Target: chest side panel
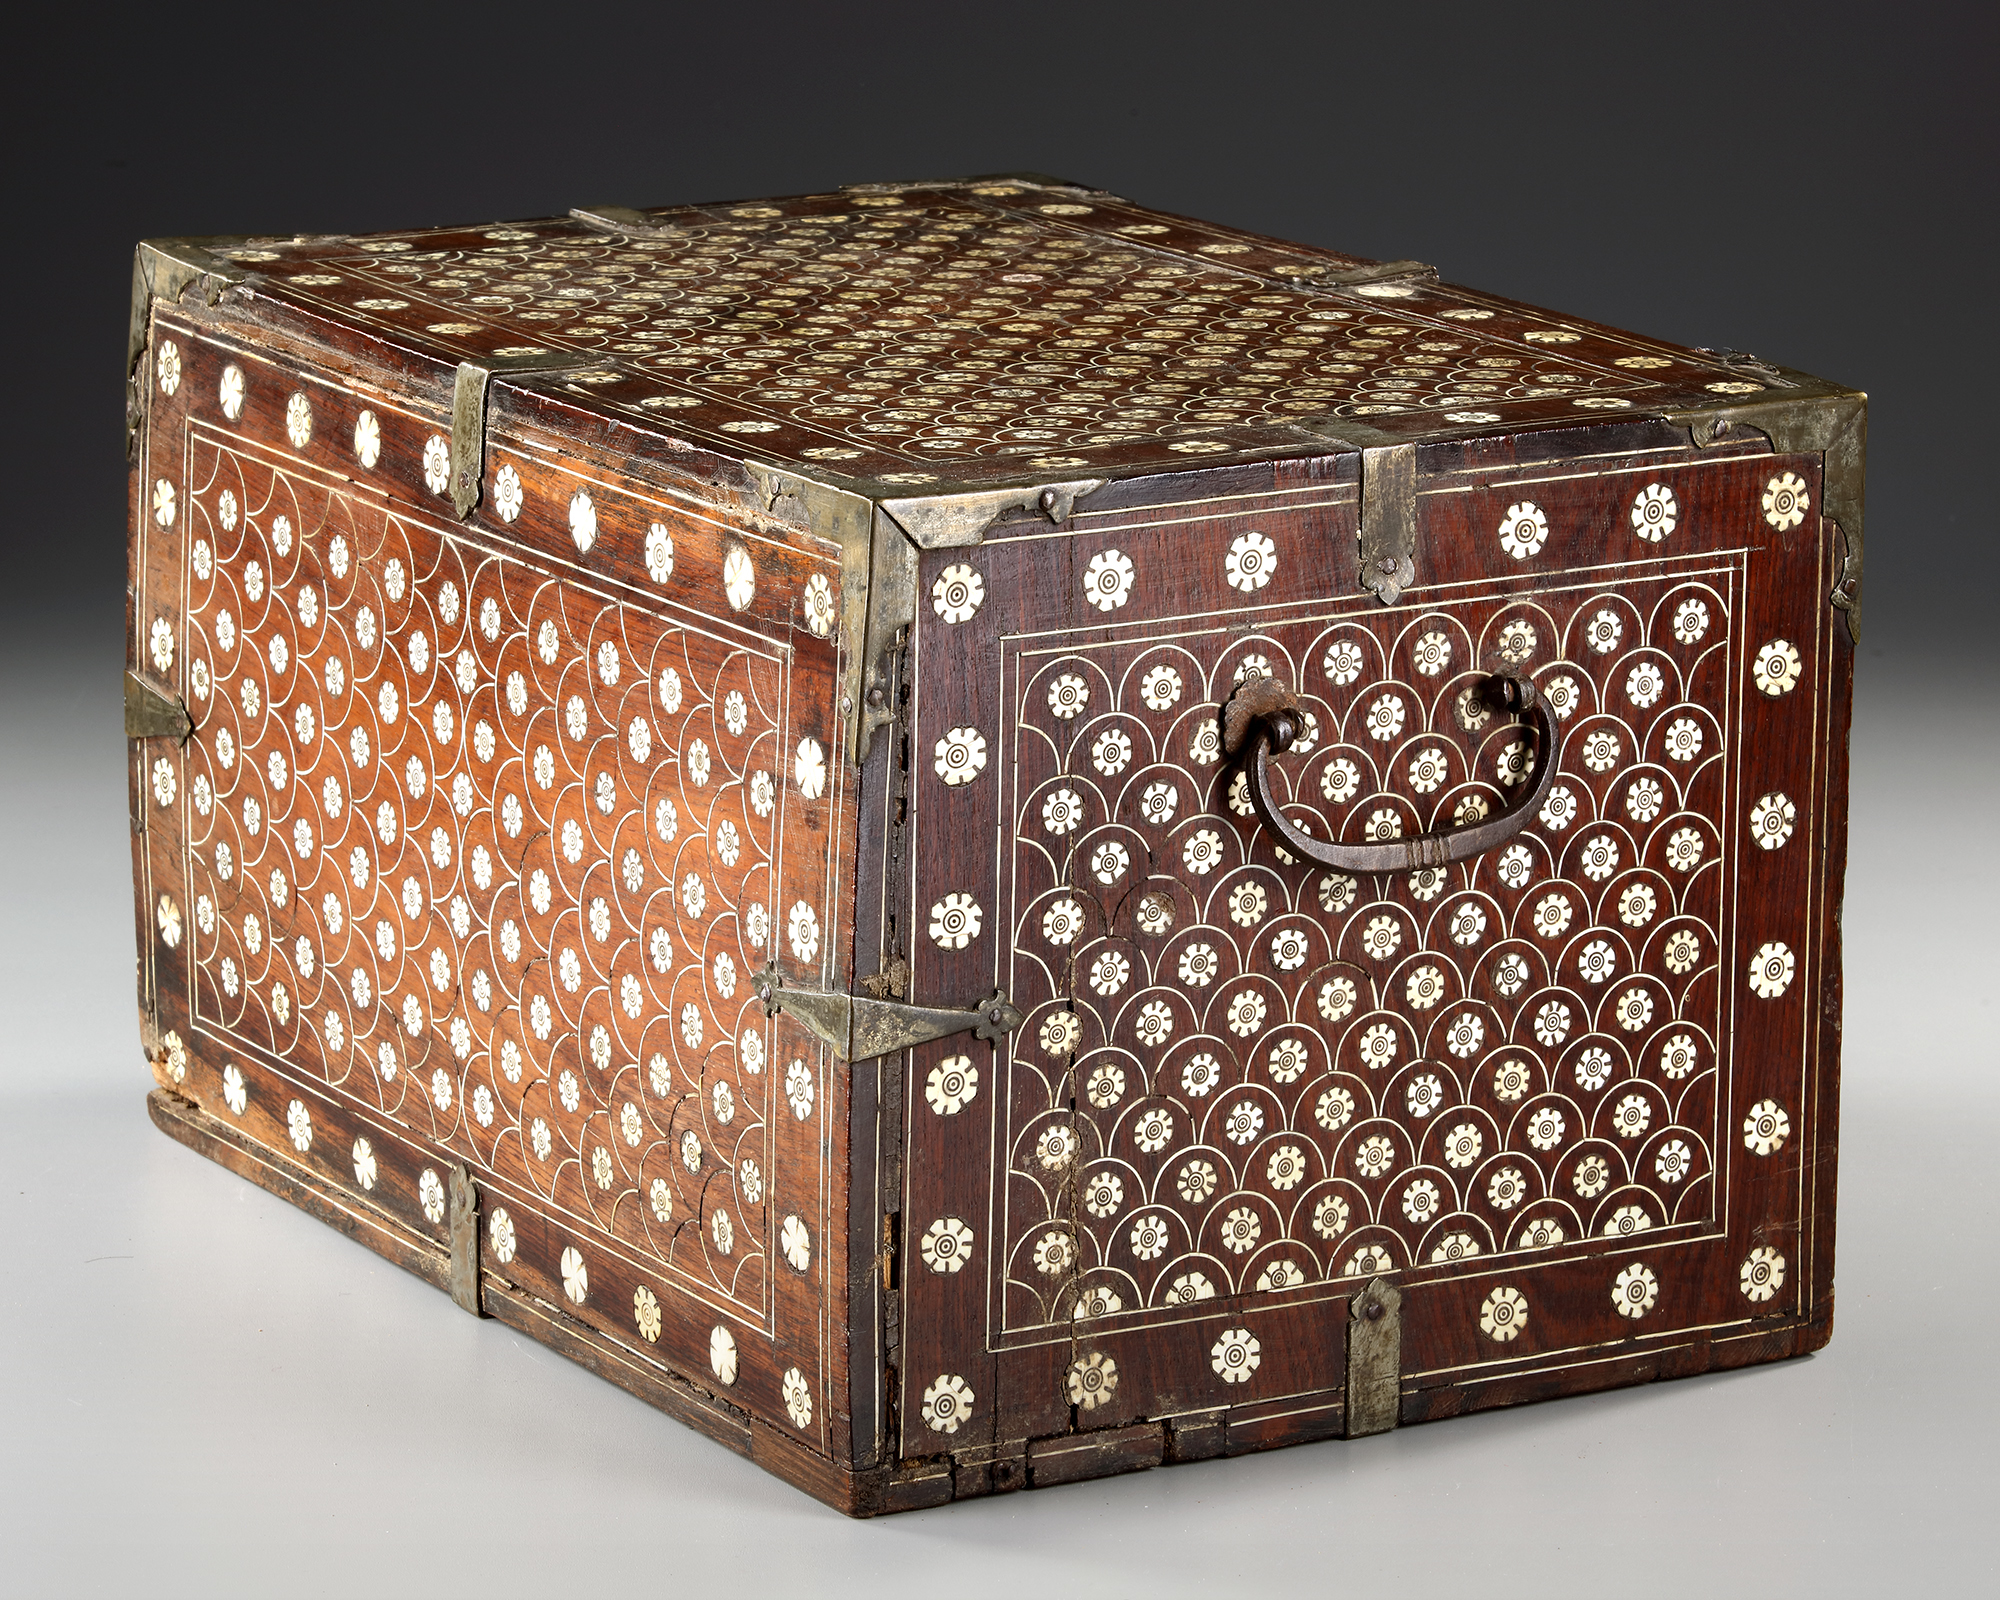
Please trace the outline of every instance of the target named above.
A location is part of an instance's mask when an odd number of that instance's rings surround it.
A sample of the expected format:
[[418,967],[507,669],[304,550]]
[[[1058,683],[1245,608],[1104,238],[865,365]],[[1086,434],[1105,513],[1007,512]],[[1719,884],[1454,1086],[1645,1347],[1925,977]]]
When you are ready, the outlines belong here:
[[184,695],[197,729],[183,750],[144,745],[150,947],[178,1090],[424,1235],[444,1239],[449,1170],[464,1162],[481,1184],[484,1267],[822,1448],[845,1389],[821,1243],[839,1248],[832,1133],[844,1115],[824,1047],[753,1000],[749,978],[774,961],[797,982],[825,982],[846,923],[842,841],[853,836],[833,735],[835,562],[547,449],[500,441],[489,449],[483,511],[462,525],[448,511],[448,418],[268,358],[197,326],[160,326],[153,365],[164,376],[145,446],[146,536],[138,550],[140,666]]
[[[1004,1440],[1224,1409],[1234,1430],[1338,1430],[1349,1297],[1376,1275],[1403,1288],[1404,1376],[1414,1384],[1584,1363],[1637,1343],[1750,1336],[1761,1318],[1808,1313],[1800,1234],[1812,1212],[1795,1140],[1810,1103],[1825,718],[1830,694],[1826,556],[1805,461],[1663,452],[1431,478],[1420,496],[1419,586],[1392,608],[1350,593],[1355,491],[1341,485],[1090,519],[929,558],[917,635],[916,788],[913,983],[998,984],[1026,1013],[983,1096],[929,1094],[952,1064],[918,1055],[910,1088],[905,1449],[936,1448],[940,1421]],[[1532,784],[1533,741],[1475,692],[1498,669],[1529,675],[1556,713],[1554,785],[1512,840],[1465,863],[1378,875],[1324,872],[1277,849],[1220,749],[1215,708],[1250,676],[1275,675],[1301,698],[1307,729],[1276,765],[1282,810],[1316,838],[1407,838],[1502,813]]]

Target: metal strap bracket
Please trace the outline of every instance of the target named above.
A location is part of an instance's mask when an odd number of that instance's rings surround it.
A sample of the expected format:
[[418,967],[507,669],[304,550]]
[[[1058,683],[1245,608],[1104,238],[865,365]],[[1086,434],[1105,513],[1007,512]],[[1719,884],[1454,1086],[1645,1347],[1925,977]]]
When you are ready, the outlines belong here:
[[[867,754],[874,727],[893,718],[887,706],[887,672],[881,657],[895,637],[892,628],[883,637],[873,625],[896,610],[893,604],[877,604],[875,568],[882,567],[880,586],[885,593],[902,590],[905,625],[914,612],[914,555],[905,536],[882,527],[875,503],[854,492],[787,469],[750,459],[744,467],[770,514],[801,519],[816,536],[836,545],[841,555],[840,618],[842,713],[848,720],[848,742],[852,758],[858,765]],[[882,707],[868,706],[867,689],[881,689]],[[877,563],[877,534],[886,536],[882,560]],[[897,546],[901,546],[902,564],[896,565]]]
[[1400,1401],[1400,1291],[1385,1278],[1376,1277],[1351,1300],[1347,1344],[1346,1437],[1355,1438],[1390,1431],[1398,1425]]
[[155,299],[176,303],[192,288],[197,288],[203,303],[213,305],[226,288],[249,280],[254,276],[230,260],[205,247],[234,243],[233,237],[202,240],[164,239],[142,240],[135,253],[129,320],[127,372],[127,457],[134,455],[152,402],[153,388],[139,369],[148,347],[152,309]]
[[450,490],[455,511],[462,520],[479,504],[484,471],[487,396],[490,380],[495,373],[520,373],[564,370],[591,364],[575,353],[552,350],[517,356],[461,361],[457,369],[454,388],[450,445]]
[[1359,577],[1361,586],[1375,593],[1384,604],[1393,604],[1415,580],[1416,508],[1416,444],[1404,443],[1362,449],[1359,528]]
[[461,1162],[452,1169],[448,1190],[449,1218],[449,1290],[455,1303],[475,1317],[483,1317],[479,1256],[480,1209],[478,1189],[469,1168]]
[[246,280],[250,275],[243,267],[205,247],[234,242],[225,238],[202,240],[162,238],[141,241],[135,254],[128,348],[128,371],[146,345],[151,304],[156,298],[176,303],[190,286],[205,281],[203,301],[211,305],[226,286]]

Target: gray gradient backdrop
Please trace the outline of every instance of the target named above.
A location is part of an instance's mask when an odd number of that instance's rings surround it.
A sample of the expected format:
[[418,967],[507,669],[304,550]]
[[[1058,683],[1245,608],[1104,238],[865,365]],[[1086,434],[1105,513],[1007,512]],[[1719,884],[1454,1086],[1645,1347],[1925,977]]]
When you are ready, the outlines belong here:
[[[45,7],[15,35],[4,120],[14,214],[0,446],[0,1594],[876,1593],[1315,1594],[1351,1584],[1412,1595],[1994,1592],[1996,1460],[1995,978],[2000,877],[1983,837],[2000,783],[2000,651],[1994,644],[1994,190],[1993,7],[1549,8],[1158,5],[769,5],[417,12],[386,6],[156,8],[128,23]],[[1060,172],[1160,206],[1369,255],[1435,261],[1448,278],[1677,340],[1749,349],[1873,393],[1866,628],[1855,722],[1838,1320],[1830,1349],[1809,1360],[853,1525],[507,1329],[465,1318],[434,1291],[151,1130],[135,1024],[119,687],[124,529],[121,372],[131,243],[142,234],[360,229],[762,194],[1015,167]]]

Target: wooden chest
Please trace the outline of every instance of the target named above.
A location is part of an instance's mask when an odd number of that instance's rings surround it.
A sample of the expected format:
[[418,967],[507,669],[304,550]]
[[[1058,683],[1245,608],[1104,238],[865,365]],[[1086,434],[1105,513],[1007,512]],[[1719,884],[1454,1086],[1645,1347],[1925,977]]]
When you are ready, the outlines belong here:
[[846,1511],[864,1515],[1799,1354],[1830,1334],[1847,738],[1862,533],[1863,396],[1735,352],[1683,349],[1444,284],[1417,262],[1374,263],[1163,214],[1053,178],[1009,177],[371,236],[150,242],[139,247],[131,335],[131,600],[127,689],[141,1021],[162,1129]]

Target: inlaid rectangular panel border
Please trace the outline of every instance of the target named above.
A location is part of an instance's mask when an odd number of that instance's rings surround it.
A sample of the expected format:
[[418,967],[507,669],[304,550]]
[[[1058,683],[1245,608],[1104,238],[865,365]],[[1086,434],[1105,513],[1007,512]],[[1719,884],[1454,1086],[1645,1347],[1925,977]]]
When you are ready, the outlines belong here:
[[[1697,551],[1664,561],[1642,558],[1629,562],[1577,559],[1582,550],[1550,551],[1550,573],[1562,573],[1562,584],[1574,587],[1599,587],[1617,581],[1622,574],[1646,568],[1686,575],[1707,566],[1712,569],[1719,558],[1725,571],[1737,574],[1734,592],[1743,595],[1745,629],[1764,632],[1763,612],[1775,608],[1789,613],[1797,619],[1784,625],[1798,635],[1802,644],[1809,638],[1815,655],[1824,642],[1823,619],[1797,616],[1817,591],[1821,538],[1797,544],[1771,531],[1776,525],[1767,523],[1762,537],[1716,551],[1713,534],[1705,525],[1697,535]],[[1699,483],[1705,493],[1713,485],[1726,483],[1741,486],[1754,475],[1757,487],[1764,487],[1767,475],[1774,484],[1783,473],[1771,474],[1775,458],[1743,451],[1727,459],[1703,459],[1684,453],[1642,452],[1636,461],[1627,453],[1623,472],[1579,472],[1557,464],[1541,466],[1539,471],[1488,471],[1478,476],[1494,480],[1487,487],[1517,495],[1527,495],[1530,485],[1548,485],[1540,492],[1561,494],[1563,485],[1599,483],[1609,475],[1614,487],[1592,491],[1601,496],[1616,492],[1616,485],[1623,484],[1626,497],[1660,478],[1662,470],[1673,472],[1672,483]],[[935,696],[948,679],[956,684],[956,647],[949,639],[949,624],[922,613],[918,628],[916,657],[917,709],[915,717],[916,750],[911,765],[920,797],[915,806],[917,838],[912,855],[921,865],[950,859],[955,849],[962,849],[968,835],[968,824],[921,787],[932,755],[931,738],[941,731],[927,723],[922,700],[927,693]],[[943,574],[950,565],[969,569],[979,574],[979,584],[958,586],[951,591],[954,602],[960,593],[979,589],[978,605],[1000,604],[1010,610],[1006,598],[1015,583],[1036,596],[1045,609],[1061,603],[1047,598],[1052,594],[1077,593],[1088,580],[1082,555],[1058,558],[1053,564],[1023,569],[1005,562],[1006,580],[995,589],[993,561],[1003,558],[992,542],[986,550],[965,553],[943,552],[927,560],[919,593],[927,592],[932,581],[943,584]],[[1491,577],[1491,558],[1468,555],[1458,558],[1474,564],[1479,575],[1462,579],[1455,576],[1451,559],[1440,561],[1436,582],[1411,599],[1425,602],[1424,606],[1411,606],[1412,610],[1449,606],[1475,589],[1511,586],[1515,593],[1551,588],[1550,579],[1538,572],[1510,580]],[[905,1198],[906,1236],[908,1243],[912,1306],[905,1335],[913,1340],[912,1361],[920,1360],[919,1350],[926,1341],[921,1328],[924,1317],[923,1303],[928,1287],[919,1268],[927,1219],[924,1205],[915,1198],[917,1185],[922,1178],[914,1160],[909,1175],[910,1189]],[[931,1053],[918,1052],[908,1086],[913,1146],[923,1138],[945,1138],[955,1153],[938,1158],[937,1169],[961,1173],[963,1160],[977,1159],[972,1148],[957,1152],[957,1132],[940,1137],[935,1124],[926,1122],[920,1109],[927,1083],[935,1084],[934,1058],[946,1054],[941,1047]],[[1727,680],[1731,687],[1718,709],[1731,728],[1746,712],[1745,697],[1751,695],[1748,666],[1761,641],[1738,640],[1732,627],[1732,648],[1738,652],[1729,663]],[[1076,529],[1054,529],[1017,533],[1004,542],[1039,547],[1072,545],[1080,536],[1086,538],[1086,549],[1100,548],[1095,535],[1118,532],[1125,537],[1138,537],[1139,529],[1129,525],[1123,529],[1103,524],[1115,522],[1112,518],[1097,519],[1081,536]],[[1800,791],[1811,791],[1821,766],[1822,740],[1815,738],[1803,741],[1788,740],[1775,747],[1782,761],[1802,767]],[[969,826],[971,838],[990,832],[996,846],[992,858],[995,905],[1006,905],[1005,877],[998,868],[1014,818],[998,816]],[[1738,1096],[1734,1090],[1717,1101],[1716,1122],[1724,1131],[1719,1140],[1716,1158],[1718,1165],[1733,1174],[1738,1157],[1727,1129],[1740,1108],[1726,1110]],[[917,1382],[919,1372],[909,1371],[903,1380],[906,1446],[913,1447],[922,1437],[907,1418],[923,1415],[923,1386]],[[1106,636],[1114,630],[1128,633],[1173,632],[1185,625],[1185,618],[1149,616],[1126,624],[1121,618],[1100,629]],[[1525,1363],[1519,1360],[1511,1365],[1533,1364],[1544,1368],[1562,1365],[1572,1352],[1580,1354],[1596,1347],[1591,1341],[1538,1349]],[[929,964],[934,982],[943,981],[937,974],[959,970],[951,954],[926,949],[918,938],[914,966],[920,976]],[[965,753],[973,748],[966,740],[941,742],[936,753],[940,780],[953,787],[943,776],[944,766],[974,759]],[[976,752],[998,775],[997,782],[1011,782],[1011,765],[1006,752],[993,749]],[[1014,1387],[990,1361],[987,1381],[1002,1406],[1014,1398]],[[1713,1331],[1738,1326],[1745,1320],[1741,1315],[1712,1322],[1696,1319],[1691,1324],[1699,1339],[1706,1340]],[[911,927],[921,930],[925,926],[926,892],[918,886],[907,909]],[[1788,567],[1784,572],[1764,571],[1771,557],[1795,559],[1805,557],[1811,576]],[[1017,1053],[1033,1048],[1033,1023],[1009,1039],[1009,1051]],[[1721,814],[1732,817],[1745,804],[1733,781]],[[931,640],[930,648],[944,651],[940,664],[949,669],[944,675],[925,665],[926,638]],[[1320,537],[1336,552],[1348,536],[1337,527],[1326,527]],[[961,1311],[942,1320],[959,1331],[956,1341],[971,1332]],[[1491,1262],[1467,1263],[1463,1270],[1482,1279],[1491,1279]],[[1198,506],[1181,516],[1168,519],[1189,528],[1203,520]],[[1648,1240],[1648,1248],[1671,1246],[1672,1236],[1657,1228]],[[1719,1213],[1712,1235],[1719,1236],[1733,1229],[1726,1208]],[[999,726],[1009,720],[996,701],[984,720]],[[1454,1363],[1432,1369],[1413,1351],[1412,1364],[1425,1372],[1458,1370]],[[1589,1259],[1600,1259],[1617,1248],[1600,1242],[1589,1247]],[[1020,629],[1011,621],[1000,625],[1010,641],[1002,648],[1015,649],[1014,634]],[[1735,849],[1733,838],[1725,852],[1726,858],[1739,864],[1745,852]],[[1096,1415],[1086,1421],[1080,1412],[1075,1425],[1089,1428],[1099,1425]],[[1015,936],[1002,914],[1000,934],[1003,941]],[[1816,463],[1802,462],[1808,476],[1800,480],[1802,487],[1812,482],[1810,474]],[[1790,1080],[1799,1085],[1800,1066],[1795,1055]],[[1788,1295],[1798,1315],[1810,1314],[1804,1304]],[[1482,1369],[1510,1365],[1506,1361],[1474,1363]],[[1058,1374],[1050,1374],[1046,1390],[1059,1390]],[[1629,1343],[1639,1330],[1621,1330],[1623,1343]],[[1804,861],[1812,854],[1810,849],[1793,853],[1792,859]],[[1246,629],[1256,624],[1256,616],[1242,618],[1239,625]],[[933,831],[928,849],[922,839],[926,827]],[[1005,972],[995,972],[994,977],[1005,987]],[[1024,580],[1020,573],[1031,569],[1036,576]],[[1795,1275],[1794,1295],[1804,1292]],[[1806,1054],[1807,1077],[1811,1075],[1811,1056]],[[1725,1185],[1723,1205],[1728,1206],[1729,1185]],[[1712,1278],[1715,1269],[1703,1268],[1702,1275]],[[990,647],[982,645],[975,655],[986,655]],[[1760,704],[1776,697],[1757,694]],[[1465,493],[1463,486],[1453,486],[1461,499]],[[970,1360],[970,1352],[961,1348],[956,1352]],[[993,1350],[990,1335],[981,1342]],[[1479,1308],[1476,1301],[1471,1305],[1475,1320]],[[1722,985],[1726,997],[1733,987],[1726,983]],[[1725,733],[1725,745],[1733,740],[1733,733]],[[1751,529],[1747,522],[1740,525],[1746,535]],[[1436,1311],[1445,1315],[1447,1308],[1440,1303]],[[956,979],[963,987],[967,978],[962,974]],[[1634,530],[1643,541],[1645,534],[1634,525]],[[1751,1318],[1775,1314],[1760,1311]],[[962,1426],[976,1426],[976,1417]],[[1718,1033],[1727,1036],[1728,1028],[1718,1028]],[[1610,1342],[1616,1347],[1622,1341],[1616,1337]],[[1063,1343],[1075,1344],[1073,1334]],[[971,1276],[961,1268],[958,1277]],[[1797,1219],[1798,1209],[1787,1207]],[[1658,1336],[1646,1335],[1648,1344]],[[1044,1417],[1045,1424],[1059,1419]],[[977,773],[968,775],[976,783]],[[1752,596],[1761,597],[1752,605]],[[1322,1356],[1327,1354],[1322,1340]]]

